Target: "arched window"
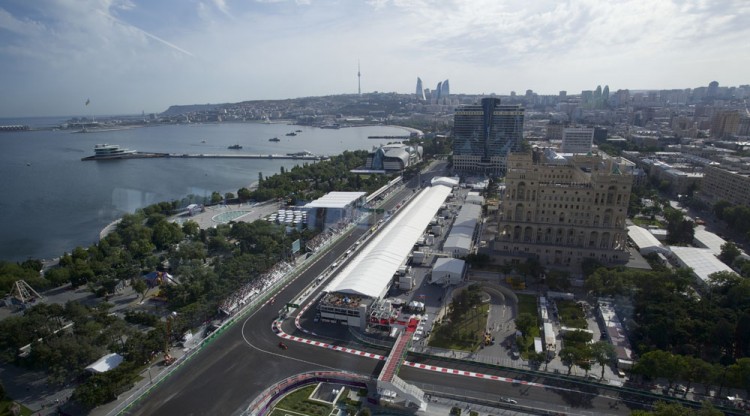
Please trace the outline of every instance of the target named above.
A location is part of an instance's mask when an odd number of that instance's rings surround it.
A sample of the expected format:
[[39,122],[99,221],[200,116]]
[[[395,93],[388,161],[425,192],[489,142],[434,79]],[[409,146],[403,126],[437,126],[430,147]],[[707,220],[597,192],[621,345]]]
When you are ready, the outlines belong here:
[[525,182],[520,182],[517,187],[517,199],[522,201],[525,200],[526,194],[526,187]]

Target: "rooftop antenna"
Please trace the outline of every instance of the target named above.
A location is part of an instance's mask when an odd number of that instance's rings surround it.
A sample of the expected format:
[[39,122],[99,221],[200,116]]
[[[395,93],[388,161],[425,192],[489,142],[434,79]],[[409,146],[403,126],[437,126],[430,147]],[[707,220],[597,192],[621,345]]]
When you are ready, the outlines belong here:
[[357,72],[358,80],[358,95],[361,95],[361,77],[360,66],[360,62],[358,58],[358,74]]

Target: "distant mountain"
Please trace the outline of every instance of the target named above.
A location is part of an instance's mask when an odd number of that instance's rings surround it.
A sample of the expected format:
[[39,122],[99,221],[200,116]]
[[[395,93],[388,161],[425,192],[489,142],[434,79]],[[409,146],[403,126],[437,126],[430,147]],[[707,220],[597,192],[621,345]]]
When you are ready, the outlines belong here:
[[167,110],[160,114],[162,116],[172,116],[189,113],[200,112],[205,112],[217,109],[223,106],[223,104],[193,104],[191,105],[174,105],[170,106]]

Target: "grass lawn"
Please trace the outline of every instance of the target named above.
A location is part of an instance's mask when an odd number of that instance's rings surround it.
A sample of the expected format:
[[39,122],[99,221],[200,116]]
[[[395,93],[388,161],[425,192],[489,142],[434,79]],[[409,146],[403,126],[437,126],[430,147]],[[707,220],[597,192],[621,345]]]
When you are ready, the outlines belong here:
[[518,313],[528,313],[536,317],[537,315],[537,301],[536,296],[532,295],[524,294],[517,294],[518,302]]
[[557,304],[559,316],[562,325],[573,328],[588,329],[588,325],[584,313],[580,308],[576,302],[568,300],[557,300]]
[[274,408],[274,411],[269,415],[278,416],[287,414],[292,415],[321,416],[326,416],[330,414],[332,407],[318,402],[313,401],[308,399],[317,385],[311,385],[294,391],[284,397]]
[[489,310],[489,304],[482,304],[463,315],[457,322],[447,323],[443,323],[435,329],[433,331],[429,341],[429,345],[434,347],[459,350],[472,351],[477,349],[483,339],[483,335],[487,326],[487,317]]
[[[12,405],[12,401],[8,400],[0,401],[0,416],[9,416],[13,413],[10,412],[10,406]],[[28,408],[22,405],[21,406],[21,416],[31,416],[33,412]]]
[[531,327],[529,334],[523,334],[525,335],[522,340],[522,345],[519,347],[521,356],[528,360],[528,352],[534,352],[534,348],[533,341],[535,337],[539,337],[540,335],[537,307],[537,299],[535,295],[521,294],[517,294],[518,302],[518,314],[527,313],[534,317],[537,323]]
[[634,218],[633,217],[632,222],[636,225],[646,228],[650,225],[656,226],[660,228],[665,228],[665,225],[661,223],[661,222],[657,220],[653,220],[645,218]]

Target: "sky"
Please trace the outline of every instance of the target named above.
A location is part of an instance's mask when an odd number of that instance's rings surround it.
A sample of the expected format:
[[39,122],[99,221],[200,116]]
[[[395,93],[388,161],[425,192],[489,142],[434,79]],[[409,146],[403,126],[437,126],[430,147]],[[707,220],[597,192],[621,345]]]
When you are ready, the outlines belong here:
[[610,90],[689,88],[705,86],[714,79],[724,86],[750,84],[750,0],[660,1],[656,0],[190,0],[0,0],[0,117],[159,113],[174,104],[199,104],[357,93],[357,66],[360,61],[362,91],[413,93],[419,76],[428,89],[449,78],[452,93],[507,94],[531,89],[540,94],[575,93],[609,84]]

